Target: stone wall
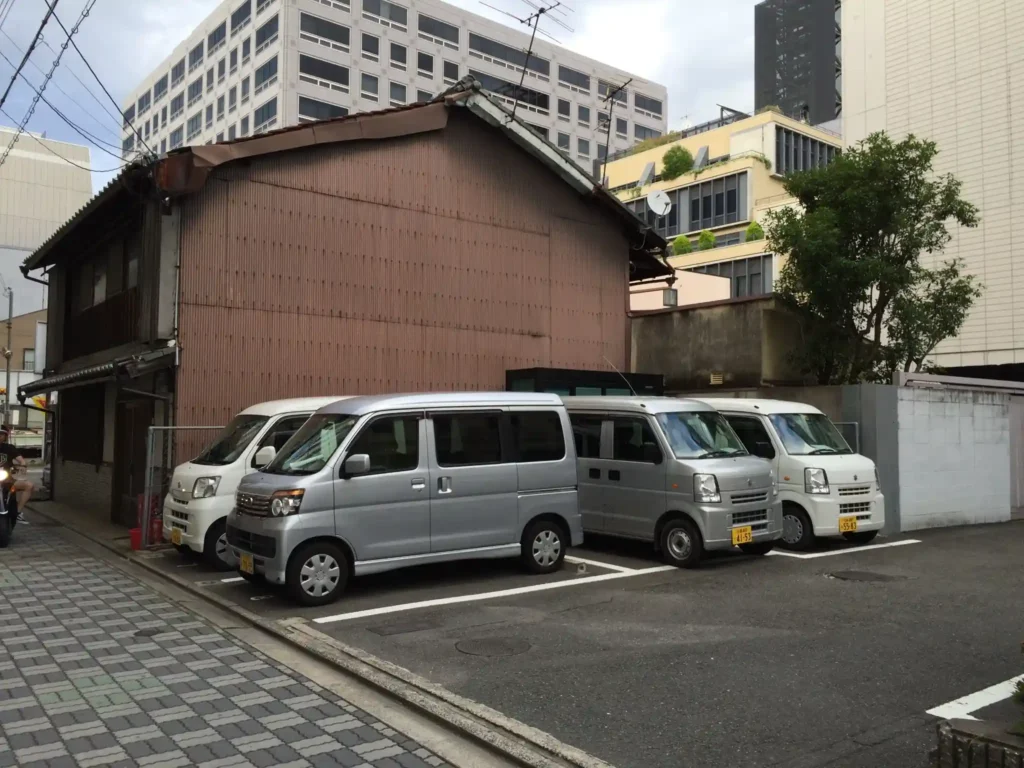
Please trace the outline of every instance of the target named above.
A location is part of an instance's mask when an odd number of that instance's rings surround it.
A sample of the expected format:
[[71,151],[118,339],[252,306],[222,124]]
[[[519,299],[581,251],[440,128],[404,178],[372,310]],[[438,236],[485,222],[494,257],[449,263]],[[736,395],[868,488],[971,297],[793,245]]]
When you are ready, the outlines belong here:
[[105,521],[110,521],[112,490],[112,468],[110,464],[95,465],[58,459],[54,472],[52,495],[54,500],[85,511]]

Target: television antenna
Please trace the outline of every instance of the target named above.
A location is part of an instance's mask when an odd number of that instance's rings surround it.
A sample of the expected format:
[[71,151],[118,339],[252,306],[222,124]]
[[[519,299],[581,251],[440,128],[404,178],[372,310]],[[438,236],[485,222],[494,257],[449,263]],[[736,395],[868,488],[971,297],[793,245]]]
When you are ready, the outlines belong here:
[[608,105],[608,119],[606,127],[606,133],[604,159],[601,172],[601,183],[604,184],[605,180],[605,173],[607,166],[609,154],[610,133],[612,124],[614,120],[614,108],[618,94],[625,90],[629,84],[634,80],[631,76],[627,81],[610,91],[603,100],[604,104]]
[[525,52],[526,58],[523,64],[520,82],[514,96],[513,109],[508,123],[514,120],[519,101],[522,94],[525,78],[535,40],[538,33],[560,45],[559,41],[551,35],[539,28],[540,21],[546,14],[555,24],[572,34],[575,30],[566,23],[567,16],[565,12],[573,10],[560,0],[546,3],[535,0],[522,0],[533,12],[523,18],[481,0],[483,6],[509,17],[530,28],[531,32],[529,46]]

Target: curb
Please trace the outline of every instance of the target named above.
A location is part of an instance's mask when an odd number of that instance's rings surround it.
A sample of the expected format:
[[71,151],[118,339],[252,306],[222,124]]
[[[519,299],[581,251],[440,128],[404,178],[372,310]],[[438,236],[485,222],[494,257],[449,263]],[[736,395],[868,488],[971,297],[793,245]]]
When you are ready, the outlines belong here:
[[77,534],[112,553],[120,559],[172,583],[177,587],[239,618],[245,622],[358,679],[380,692],[463,735],[500,756],[527,768],[615,768],[610,764],[562,741],[551,735],[507,716],[487,706],[458,695],[406,669],[336,640],[314,629],[303,619],[269,621],[176,575],[167,573],[139,558],[126,556],[122,550],[76,526],[70,525],[36,508],[29,502],[28,510]]

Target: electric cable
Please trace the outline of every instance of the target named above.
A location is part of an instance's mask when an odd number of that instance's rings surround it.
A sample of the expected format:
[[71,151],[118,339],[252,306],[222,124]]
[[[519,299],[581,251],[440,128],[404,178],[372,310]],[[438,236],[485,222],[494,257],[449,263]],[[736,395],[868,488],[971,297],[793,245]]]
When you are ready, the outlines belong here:
[[[84,166],[60,154],[50,147],[41,139],[30,132],[26,131],[24,132],[49,152],[62,160],[75,167],[86,171],[98,173],[106,173],[119,171],[123,169],[128,163],[112,169],[95,169]],[[0,109],[0,113],[13,122],[15,121],[6,110]]]

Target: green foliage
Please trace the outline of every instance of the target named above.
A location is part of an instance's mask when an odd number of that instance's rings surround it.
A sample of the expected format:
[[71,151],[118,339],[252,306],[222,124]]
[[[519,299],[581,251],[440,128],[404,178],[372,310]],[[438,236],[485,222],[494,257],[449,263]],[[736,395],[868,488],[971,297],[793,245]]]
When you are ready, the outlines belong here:
[[633,155],[679,140],[681,136],[680,132],[670,132],[661,136],[643,140],[632,146],[628,155]]
[[684,146],[678,145],[668,149],[663,156],[661,177],[663,181],[669,181],[674,179],[693,169],[693,156]]
[[772,104],[770,105],[766,105],[761,108],[757,110],[756,114],[761,114],[767,112],[775,112],[783,115],[781,107],[777,105]]
[[701,251],[710,250],[714,248],[716,243],[715,235],[709,230],[705,229],[700,232],[698,239],[698,249]]
[[763,240],[765,235],[764,231],[760,224],[756,221],[751,221],[746,230],[745,236],[746,242]]
[[[776,284],[776,293],[803,316],[804,336],[799,362],[820,385],[892,380],[895,371],[921,370],[937,343],[958,333],[981,288],[972,276],[962,275],[960,261],[939,262],[939,254],[951,238],[947,222],[973,228],[980,221],[976,207],[961,198],[961,183],[950,175],[936,176],[932,169],[937,145],[910,136],[898,143],[878,132],[837,157],[831,165],[787,176],[784,187],[801,205],[768,213],[767,230],[769,251],[789,257]],[[922,264],[922,254],[927,254],[934,268]]]
[[634,199],[640,196],[641,192],[641,188],[639,186],[635,186],[625,191],[626,197],[630,199]]
[[686,236],[680,235],[673,240],[672,246],[673,254],[676,255],[684,255],[692,252],[692,243]]
[[735,159],[739,159],[742,157],[753,157],[756,161],[761,163],[768,171],[772,171],[772,163],[764,154],[756,152],[744,153],[737,158],[727,157],[699,168],[692,171],[694,179],[711,170],[715,170]]

